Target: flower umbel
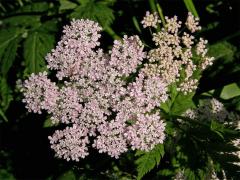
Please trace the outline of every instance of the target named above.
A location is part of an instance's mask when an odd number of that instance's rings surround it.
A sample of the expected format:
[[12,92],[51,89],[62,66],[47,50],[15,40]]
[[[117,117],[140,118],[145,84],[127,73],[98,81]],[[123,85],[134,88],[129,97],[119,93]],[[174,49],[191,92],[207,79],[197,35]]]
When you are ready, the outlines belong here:
[[[23,84],[22,89],[24,97],[23,101],[29,112],[40,113],[45,110],[51,117],[52,123],[65,125],[64,130],[56,130],[54,134],[49,137],[51,148],[56,152],[56,156],[68,160],[78,161],[89,154],[88,149],[91,145],[101,153],[106,153],[110,156],[117,158],[128,149],[150,151],[158,144],[164,143],[165,137],[165,129],[166,123],[161,116],[160,105],[169,99],[169,86],[175,84],[179,93],[187,94],[194,91],[197,87],[198,81],[194,76],[197,68],[204,69],[211,64],[213,59],[207,56],[206,41],[202,39],[196,43],[194,36],[185,32],[181,34],[180,28],[182,24],[175,15],[173,18],[166,17],[166,24],[161,31],[153,33],[153,41],[156,46],[145,53],[143,44],[138,36],[124,36],[122,40],[115,40],[112,49],[106,53],[100,46],[99,38],[102,36],[98,33],[103,29],[96,22],[89,20],[73,20],[70,25],[64,27],[63,35],[56,47],[46,57],[49,70],[56,71],[57,82],[52,82],[47,76],[47,72],[31,75]],[[142,22],[144,28],[149,27],[157,28],[160,22],[159,18],[156,13],[152,14],[147,12]],[[186,23],[191,32],[199,30],[198,21],[190,13]],[[193,61],[193,54],[197,54],[199,61]]]

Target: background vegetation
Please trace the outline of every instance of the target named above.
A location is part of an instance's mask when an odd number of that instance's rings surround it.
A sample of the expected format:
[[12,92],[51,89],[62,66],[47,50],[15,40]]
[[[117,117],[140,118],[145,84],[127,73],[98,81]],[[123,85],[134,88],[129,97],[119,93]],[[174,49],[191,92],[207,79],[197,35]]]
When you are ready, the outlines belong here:
[[[205,71],[200,83],[198,90],[193,99],[197,102],[209,96],[214,97],[223,102],[228,109],[235,112],[240,112],[240,1],[236,0],[133,0],[50,0],[46,1],[40,0],[0,0],[0,7],[0,179],[133,179],[143,177],[147,179],[157,179],[161,178],[170,179],[184,167],[187,179],[202,179],[207,177],[207,171],[210,167],[209,157],[214,160],[214,169],[219,171],[219,177],[223,176],[219,169],[224,168],[228,176],[236,180],[240,175],[239,166],[234,165],[230,162],[238,161],[237,157],[229,154],[224,154],[217,156],[217,152],[224,151],[231,152],[237,149],[226,143],[240,134],[217,123],[199,127],[192,122],[186,128],[182,140],[175,144],[173,139],[166,142],[164,146],[157,146],[151,153],[136,152],[129,152],[117,160],[111,159],[106,155],[91,151],[90,156],[78,163],[68,162],[54,158],[54,154],[49,147],[48,135],[52,134],[54,129],[45,115],[28,114],[21,100],[22,96],[17,87],[17,80],[27,78],[29,74],[46,70],[45,55],[55,46],[61,35],[62,26],[68,24],[71,18],[88,18],[98,21],[104,29],[103,36],[101,40],[106,48],[111,47],[112,40],[120,38],[125,34],[131,35],[138,34],[144,41],[148,42],[150,37],[142,28],[140,22],[147,10],[156,11],[165,16],[171,16],[176,15],[185,20],[188,10],[200,18],[203,29],[199,34],[209,40],[210,54],[216,58],[214,65]],[[175,107],[188,106],[188,104],[181,104],[182,99],[175,100]],[[194,144],[196,142],[190,138],[195,135],[202,143]],[[171,136],[171,126],[167,133]],[[176,109],[179,113],[183,109]]]

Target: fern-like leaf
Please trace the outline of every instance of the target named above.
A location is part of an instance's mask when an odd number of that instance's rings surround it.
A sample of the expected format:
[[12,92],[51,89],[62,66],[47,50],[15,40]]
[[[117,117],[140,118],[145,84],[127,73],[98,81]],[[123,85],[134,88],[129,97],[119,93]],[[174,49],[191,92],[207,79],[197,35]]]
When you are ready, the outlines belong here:
[[0,56],[1,74],[4,76],[6,76],[15,59],[15,58],[17,51],[18,44],[20,39],[19,36],[20,32],[19,30],[15,28],[12,28],[8,30],[4,30],[0,31]]
[[138,174],[137,179],[140,179],[146,174],[154,168],[154,167],[159,165],[160,161],[164,154],[164,146],[161,144],[157,145],[156,145],[154,149],[148,152],[138,151],[137,150],[136,156],[140,156],[139,157],[136,161],[137,169]]
[[44,59],[46,55],[51,49],[53,47],[54,43],[55,40],[53,35],[39,31],[34,31],[28,36],[24,43],[24,56],[26,68],[26,73],[34,73],[39,72],[46,68],[45,63],[45,59]]
[[84,1],[86,0],[81,0],[81,5],[77,7],[71,15],[72,18],[86,18],[97,21],[104,27],[111,25],[111,24],[115,18],[113,12],[113,10],[109,7],[115,2],[112,0],[104,0],[98,1],[92,0]]

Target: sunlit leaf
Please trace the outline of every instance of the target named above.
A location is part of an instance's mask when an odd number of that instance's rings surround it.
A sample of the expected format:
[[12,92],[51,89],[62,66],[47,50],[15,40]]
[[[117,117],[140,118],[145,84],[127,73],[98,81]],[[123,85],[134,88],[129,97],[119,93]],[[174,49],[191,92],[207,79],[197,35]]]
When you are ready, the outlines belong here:
[[76,8],[77,4],[68,0],[60,0],[60,8],[59,9],[60,11],[69,10]]
[[240,90],[239,86],[235,83],[230,84],[225,86],[224,87],[220,95],[221,98],[224,99],[230,99],[232,98],[240,95]]
[[199,17],[198,13],[197,12],[196,8],[192,0],[183,0],[187,9],[188,9],[188,11],[192,13],[195,17]]
[[140,156],[136,161],[138,175],[138,179],[140,179],[147,173],[153,169],[154,167],[159,165],[160,161],[164,154],[164,146],[161,144],[157,145],[156,145],[154,149],[148,152],[145,152],[139,151],[135,154],[138,156]]
[[113,11],[110,7],[113,3],[115,1],[101,0],[102,1],[91,0],[85,1],[81,0],[81,5],[77,7],[71,15],[72,18],[86,18],[97,21],[104,27],[108,26],[112,23],[115,18],[113,12]]
[[236,50],[236,47],[235,47],[231,44],[226,41],[222,41],[224,42],[219,42],[210,46],[209,45],[209,49],[208,53],[209,55],[214,57],[216,59],[214,60],[220,59],[220,58],[225,60],[228,61],[228,62],[233,60],[234,58],[234,54]]
[[179,93],[176,97],[172,105],[171,109],[171,113],[175,115],[181,115],[183,113],[188,109],[195,107],[195,105],[192,99],[193,95],[194,94],[183,95],[185,94]]

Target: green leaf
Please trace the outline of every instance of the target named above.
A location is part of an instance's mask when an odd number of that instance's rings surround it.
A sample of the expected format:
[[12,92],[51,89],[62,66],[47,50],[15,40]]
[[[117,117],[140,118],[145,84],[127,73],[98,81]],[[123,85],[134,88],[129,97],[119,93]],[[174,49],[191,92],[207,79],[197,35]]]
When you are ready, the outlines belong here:
[[0,103],[2,104],[0,104],[2,108],[2,111],[5,112],[8,108],[10,104],[10,103],[13,99],[12,92],[9,86],[8,85],[6,78],[0,78]]
[[183,0],[187,9],[188,9],[188,11],[192,13],[195,17],[199,17],[199,16],[197,12],[194,4],[192,0]]
[[174,172],[172,170],[168,169],[164,169],[160,170],[157,174],[163,176],[169,176],[174,175]]
[[137,19],[136,16],[133,16],[132,19],[134,25],[136,29],[140,34],[141,32],[141,28],[140,27]]
[[24,15],[21,15],[17,16],[9,17],[3,20],[3,23],[8,26],[25,27],[29,27],[27,28],[35,27],[40,25],[40,16],[36,16]]
[[6,76],[9,70],[13,64],[16,57],[17,52],[18,44],[20,40],[20,38],[16,38],[14,39],[9,42],[1,59],[2,59],[1,62],[1,72],[3,76]]
[[20,40],[19,36],[20,32],[18,29],[14,28],[10,28],[5,30],[4,29],[0,31],[0,60],[1,70],[1,74],[5,76],[12,65],[15,59],[16,54],[19,40]]
[[193,95],[193,93],[192,93],[185,95],[181,93],[179,93],[176,97],[171,108],[171,114],[176,115],[180,115],[186,111],[187,110],[191,108],[194,108],[195,106],[195,105],[192,99]]
[[55,125],[51,122],[53,121],[49,118],[45,120],[43,126],[44,128],[53,127]]
[[223,42],[219,42],[215,44],[209,46],[209,49],[208,54],[213,57],[216,59],[214,60],[220,59],[220,58],[225,60],[228,61],[228,62],[233,60],[234,59],[234,55],[236,51],[236,47],[226,41],[221,41]]
[[223,133],[224,129],[223,125],[215,121],[211,121],[211,130],[213,131],[223,139],[224,139]]
[[57,19],[54,19],[47,21],[41,24],[41,26],[36,30],[42,33],[51,34],[55,35],[56,33],[57,31],[58,33],[58,27],[57,25],[58,21]]
[[156,6],[160,17],[163,25],[165,26],[166,22],[165,23],[165,18],[164,17],[162,8],[158,2],[156,5]]
[[24,56],[26,68],[26,73],[36,73],[41,71],[45,69],[46,68],[45,63],[45,57],[47,53],[51,50],[54,44],[54,36],[50,34],[45,33],[36,31],[34,31],[28,36],[24,43]]
[[68,0],[60,0],[60,6],[59,10],[61,11],[75,9],[77,5],[77,4],[72,2]]
[[190,93],[186,95],[185,95],[182,93],[177,91],[177,87],[176,84],[172,84],[169,89],[169,92],[170,96],[169,100],[164,103],[161,104],[161,109],[165,111],[165,113],[167,113],[171,115],[182,115],[187,109],[195,107],[195,105],[192,99],[194,93]]
[[145,174],[152,170],[155,166],[159,165],[161,158],[164,154],[164,146],[161,144],[157,144],[154,149],[148,152],[138,151],[137,150],[136,156],[140,156],[136,161],[138,175],[137,179],[141,179]]
[[225,86],[224,87],[220,95],[221,98],[226,100],[229,99],[233,98],[240,95],[240,90],[239,86],[235,83],[230,84]]
[[102,0],[98,1],[92,0],[88,0],[90,1],[80,1],[81,3],[81,5],[77,7],[71,15],[72,18],[87,18],[92,20],[97,21],[104,27],[108,26],[112,23],[115,18],[113,12],[113,11],[110,7],[115,1]]
[[73,171],[70,170],[64,173],[59,177],[56,179],[61,180],[76,180],[76,177]]
[[19,13],[30,13],[35,12],[40,13],[47,12],[50,6],[48,2],[33,2],[35,3],[31,3],[21,7],[18,11],[15,12]]
[[8,172],[8,171],[4,169],[0,169],[0,179],[5,180],[15,180],[14,176]]
[[220,152],[228,152],[226,153],[236,152],[240,150],[240,147],[235,146],[231,143],[224,143],[226,142],[222,143],[216,142],[212,142],[208,144],[209,149]]
[[170,97],[165,103],[161,103],[161,109],[165,111],[165,113],[170,113],[171,109],[172,106],[174,101],[175,101],[175,99],[177,96],[178,95],[177,88],[176,84],[171,84],[169,88],[169,91]]
[[0,58],[4,52],[4,50],[12,40],[16,39],[19,34],[18,29],[16,28],[11,28],[7,29],[2,29],[0,32]]
[[1,108],[0,109],[0,117],[2,117],[5,122],[9,122],[8,121],[7,117],[6,117],[4,112],[3,112]]
[[186,178],[186,179],[191,180],[195,180],[196,179],[195,174],[192,170],[188,168],[189,169],[184,170],[184,174]]

